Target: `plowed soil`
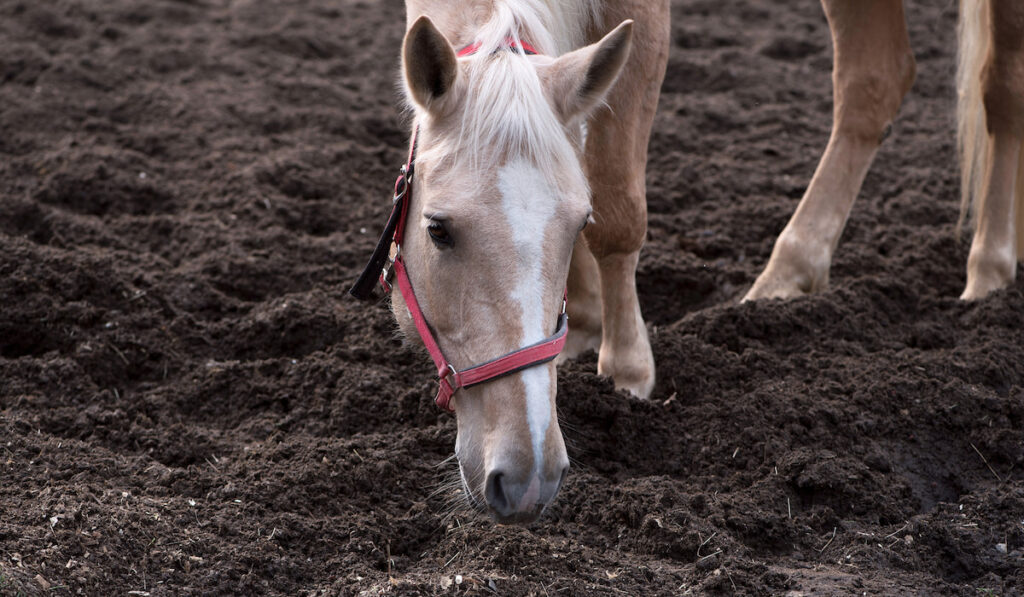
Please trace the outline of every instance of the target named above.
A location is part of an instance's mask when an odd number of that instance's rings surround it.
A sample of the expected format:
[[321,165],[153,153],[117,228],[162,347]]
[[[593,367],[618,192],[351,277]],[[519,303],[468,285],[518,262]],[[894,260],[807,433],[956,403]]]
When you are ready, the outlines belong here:
[[955,236],[959,192],[953,135],[956,2],[910,2],[908,8],[919,76],[867,180],[836,255],[829,291],[799,300],[739,304],[806,186],[829,133],[831,47],[817,2],[675,0],[673,46],[652,143],[648,179],[650,229],[638,283],[660,376],[651,401],[631,400],[598,375],[592,352],[559,370],[559,406],[575,466],[557,502],[543,520],[527,528],[497,526],[464,507],[453,477],[454,420],[433,408],[429,361],[398,338],[386,303],[360,304],[344,293],[374,245],[408,133],[394,92],[405,7],[397,0],[153,0],[19,0],[0,5],[0,595],[416,594],[585,595],[781,594],[1018,595],[1024,586],[1024,282],[971,305],[959,301],[968,244]]

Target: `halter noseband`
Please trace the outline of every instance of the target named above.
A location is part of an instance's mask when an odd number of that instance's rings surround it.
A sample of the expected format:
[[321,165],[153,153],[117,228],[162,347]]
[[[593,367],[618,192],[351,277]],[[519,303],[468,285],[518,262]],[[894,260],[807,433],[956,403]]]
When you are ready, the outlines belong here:
[[[393,289],[389,279],[393,273],[414,324],[437,369],[439,389],[435,399],[437,406],[448,412],[453,412],[450,403],[452,395],[460,388],[469,387],[499,378],[552,360],[560,353],[565,343],[567,330],[566,297],[564,293],[555,333],[539,342],[516,350],[494,359],[458,370],[445,358],[421,309],[412,287],[401,250],[413,187],[415,157],[419,128],[417,124],[413,130],[408,158],[395,184],[392,212],[368,264],[349,291],[352,296],[365,301],[372,298],[373,290],[378,281],[387,293]],[[509,49],[521,49],[525,55],[537,53],[528,44],[508,39],[506,43]],[[466,56],[477,51],[481,44],[477,42],[463,48],[457,55]]]

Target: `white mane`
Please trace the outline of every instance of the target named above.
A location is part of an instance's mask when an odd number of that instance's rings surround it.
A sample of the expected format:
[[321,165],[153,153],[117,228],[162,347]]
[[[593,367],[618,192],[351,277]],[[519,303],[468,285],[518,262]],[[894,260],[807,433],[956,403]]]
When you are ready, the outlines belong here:
[[488,53],[502,46],[506,37],[523,38],[531,44],[542,54],[555,57],[580,47],[584,40],[586,29],[593,24],[598,25],[599,13],[596,0],[495,0],[489,21],[480,27],[474,39],[482,43],[481,53]]
[[[473,55],[460,59],[466,66],[462,73],[468,74],[467,96],[461,101],[460,113],[455,116],[459,124],[432,138],[432,146],[422,148],[421,159],[465,165],[476,169],[489,166],[491,160],[501,156],[507,160],[526,159],[535,164],[555,188],[586,188],[586,181],[580,168],[574,167],[582,138],[575,122],[567,132],[557,117],[544,94],[535,63],[549,60],[582,44],[586,28],[597,18],[593,0],[496,0],[489,18],[474,34],[479,47]],[[542,56],[530,58],[507,48],[510,40],[517,44],[522,40],[533,46]]]

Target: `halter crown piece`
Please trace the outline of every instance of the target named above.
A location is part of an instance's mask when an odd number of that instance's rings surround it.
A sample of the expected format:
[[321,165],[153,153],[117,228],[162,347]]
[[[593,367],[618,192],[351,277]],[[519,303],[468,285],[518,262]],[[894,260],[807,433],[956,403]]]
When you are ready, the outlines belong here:
[[[419,128],[417,124],[413,130],[408,158],[395,183],[392,212],[368,264],[348,292],[357,299],[368,300],[373,297],[373,290],[379,281],[386,293],[392,290],[390,279],[393,274],[417,330],[437,369],[439,388],[435,401],[438,407],[448,412],[453,412],[450,402],[452,396],[458,389],[484,383],[552,360],[560,353],[565,343],[567,330],[566,297],[564,293],[555,333],[539,342],[513,351],[494,359],[458,370],[445,358],[419,305],[412,287],[401,250],[413,188],[415,157]],[[507,49],[525,54],[537,54],[531,45],[509,38],[505,41]],[[480,41],[460,49],[459,57],[471,55],[480,48]]]

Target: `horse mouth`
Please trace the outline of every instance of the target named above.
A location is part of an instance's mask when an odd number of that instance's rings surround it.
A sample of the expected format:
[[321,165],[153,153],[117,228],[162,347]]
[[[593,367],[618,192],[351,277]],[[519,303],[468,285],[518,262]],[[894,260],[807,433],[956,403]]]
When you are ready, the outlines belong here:
[[466,503],[476,512],[485,514],[498,524],[523,526],[532,523],[539,519],[547,509],[548,504],[538,503],[532,508],[505,515],[501,514],[488,506],[471,491],[463,471],[460,465],[459,475]]
[[498,524],[507,525],[527,525],[540,518],[546,509],[546,504],[538,503],[533,508],[507,515],[503,515],[488,506],[471,491],[463,471],[460,465],[459,475],[466,503],[475,511],[481,514],[485,514]]

